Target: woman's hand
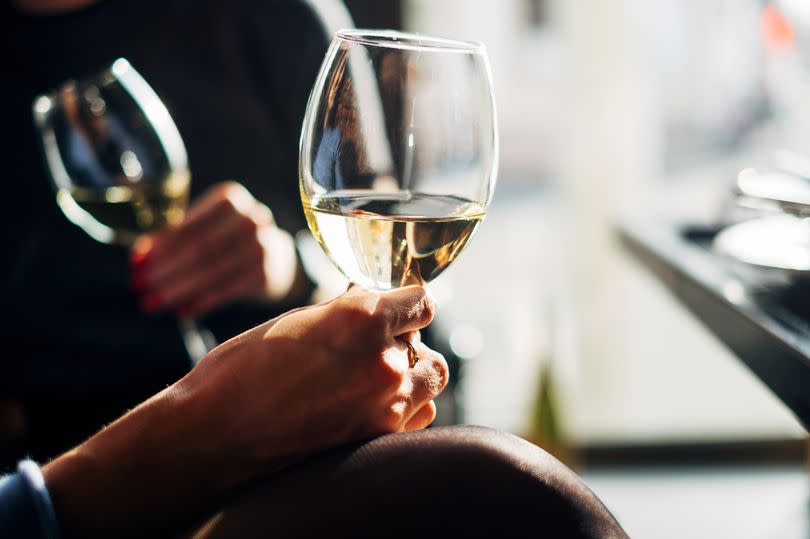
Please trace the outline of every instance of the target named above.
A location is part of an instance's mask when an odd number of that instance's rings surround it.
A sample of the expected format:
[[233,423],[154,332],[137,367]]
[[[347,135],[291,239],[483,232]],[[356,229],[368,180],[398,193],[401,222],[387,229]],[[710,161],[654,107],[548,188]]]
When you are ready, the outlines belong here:
[[[225,342],[206,356],[187,376],[109,426],[83,444],[45,466],[44,474],[64,537],[152,536],[175,533],[251,480],[274,473],[290,463],[322,449],[381,434],[422,428],[432,422],[436,412],[433,400],[447,384],[448,369],[443,357],[418,341],[418,331],[432,321],[434,307],[423,288],[414,286],[381,293],[353,289],[329,303],[298,309]],[[408,348],[403,339],[411,340],[421,359],[409,369]]]
[[[433,317],[433,304],[422,287],[408,287],[382,293],[365,291],[356,287],[330,303],[294,311],[227,342],[210,353],[193,371],[177,384],[177,389],[206,406],[204,429],[223,435],[216,443],[216,447],[229,447],[240,463],[252,465],[245,472],[249,476],[276,469],[289,461],[323,448],[387,433],[424,428],[434,420],[436,411],[433,399],[446,386],[448,370],[443,357],[420,343],[418,330],[428,325]],[[409,369],[408,348],[403,339],[412,343],[421,359]]]
[[194,317],[239,299],[282,301],[292,294],[301,275],[293,239],[287,232],[276,226],[272,213],[266,206],[255,200],[243,186],[235,182],[224,182],[213,187],[192,204],[184,220],[179,224],[139,238],[132,252],[133,289],[140,293],[142,308],[148,312],[169,309],[177,310],[182,317]]

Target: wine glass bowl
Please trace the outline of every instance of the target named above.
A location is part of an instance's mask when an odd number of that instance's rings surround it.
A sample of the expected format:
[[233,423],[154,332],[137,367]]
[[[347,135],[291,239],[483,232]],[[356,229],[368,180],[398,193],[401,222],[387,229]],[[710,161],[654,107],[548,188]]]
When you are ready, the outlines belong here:
[[337,267],[352,283],[375,290],[428,282],[437,277],[456,259],[483,219],[493,195],[497,175],[498,155],[497,121],[487,52],[481,44],[391,31],[347,30],[336,32],[310,96],[301,136],[299,175],[302,203],[311,232]]
[[181,220],[187,207],[190,178],[186,151],[178,131],[165,107],[149,85],[125,59],[118,59],[100,74],[66,81],[55,92],[39,96],[34,103],[34,118],[42,137],[42,147],[57,195],[57,201],[64,214],[92,237],[104,243],[132,245],[138,235]]
[[[178,129],[165,106],[151,87],[126,59],[120,57],[100,73],[64,82],[53,92],[40,95],[33,102],[34,121],[40,135],[41,145],[59,206],[67,218],[99,242],[132,247],[138,236],[181,221],[188,206],[190,175],[186,150]],[[200,329],[192,318],[180,316],[178,320],[181,335],[192,362],[197,363],[216,343],[210,331]]]

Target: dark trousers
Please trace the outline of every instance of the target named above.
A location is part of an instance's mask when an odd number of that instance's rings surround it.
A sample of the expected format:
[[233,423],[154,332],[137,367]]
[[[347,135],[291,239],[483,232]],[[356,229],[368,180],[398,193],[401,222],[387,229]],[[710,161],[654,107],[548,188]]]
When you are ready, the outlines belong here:
[[184,537],[199,539],[290,537],[404,538],[435,537],[546,537],[560,539],[627,539],[627,535],[609,511],[575,473],[536,446],[514,436],[485,428],[456,426],[391,435],[317,455],[247,489]]

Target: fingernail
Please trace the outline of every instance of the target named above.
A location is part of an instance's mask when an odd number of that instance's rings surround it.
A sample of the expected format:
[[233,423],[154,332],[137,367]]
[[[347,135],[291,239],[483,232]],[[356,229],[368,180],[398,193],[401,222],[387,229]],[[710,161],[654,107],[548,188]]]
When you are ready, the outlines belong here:
[[163,303],[160,297],[155,293],[148,294],[142,299],[141,304],[142,309],[147,312],[151,312],[155,311],[162,306]]
[[136,271],[133,275],[130,283],[132,291],[139,294],[145,291],[148,287],[148,283],[145,275],[141,272]]
[[138,270],[142,269],[147,265],[150,252],[150,250],[146,249],[136,249],[131,252],[130,261],[131,266],[134,270]]

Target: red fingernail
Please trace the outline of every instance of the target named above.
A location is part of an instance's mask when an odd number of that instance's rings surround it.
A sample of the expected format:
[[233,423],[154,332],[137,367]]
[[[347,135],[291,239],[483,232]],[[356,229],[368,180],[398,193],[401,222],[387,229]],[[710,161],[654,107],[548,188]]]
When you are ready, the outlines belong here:
[[142,299],[141,304],[142,309],[147,312],[151,312],[155,311],[162,306],[163,303],[160,297],[155,293],[148,294]]
[[146,290],[148,286],[147,277],[141,272],[135,272],[132,277],[130,285],[133,292],[140,294]]
[[150,250],[146,249],[136,249],[131,252],[130,261],[131,266],[134,270],[138,270],[142,269],[147,265],[150,252]]

